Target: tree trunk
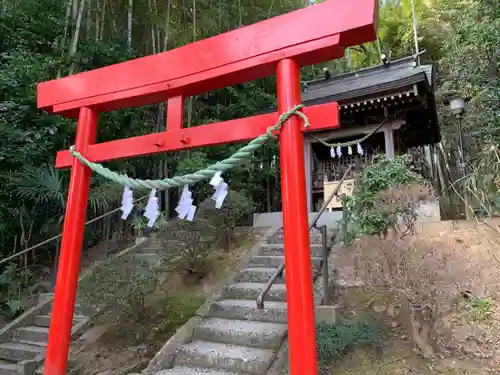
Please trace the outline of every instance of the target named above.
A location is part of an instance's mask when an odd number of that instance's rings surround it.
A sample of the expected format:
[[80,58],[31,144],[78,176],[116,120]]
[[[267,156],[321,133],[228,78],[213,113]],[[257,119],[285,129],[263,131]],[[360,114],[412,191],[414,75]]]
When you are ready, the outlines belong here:
[[219,33],[222,33],[222,0],[219,0],[218,7],[218,17]]
[[87,40],[90,40],[90,34],[92,18],[91,17],[91,10],[92,0],[89,0],[89,6],[87,7],[86,16],[86,36],[85,36]]
[[[77,51],[77,47],[79,39],[79,35],[81,26],[82,18],[85,4],[85,0],[81,0],[77,18],[75,28],[68,55],[68,59],[70,60],[74,55]],[[74,62],[72,62],[69,74],[71,75],[73,73],[74,67]]]
[[[151,41],[152,53],[155,54],[156,54],[156,40],[155,31],[153,26],[152,25],[150,29],[151,37]],[[152,3],[151,0],[149,0],[148,2],[149,8],[149,12],[151,18],[153,15]]]
[[242,15],[241,0],[238,0],[238,4],[239,16],[239,27],[242,27]]
[[193,41],[194,43],[197,39],[197,31],[196,14],[197,16],[196,7],[196,0],[193,0],[192,5],[193,9],[192,13],[193,11],[192,17],[193,15]]
[[133,4],[133,0],[129,0],[128,3],[127,23],[127,46],[130,51],[132,47],[132,28]]
[[73,23],[75,23],[77,19],[79,10],[78,11],[79,7],[78,4],[78,0],[72,0],[72,19]]
[[99,16],[101,11],[99,0],[97,0],[96,4],[95,21],[95,42],[97,43],[99,40],[100,24],[100,20]]
[[[66,47],[66,43],[67,37],[69,31],[69,27],[71,16],[71,12],[73,1],[74,0],[68,0],[66,4],[65,21],[63,36],[60,47],[61,51],[61,56],[64,57],[64,52]],[[57,78],[60,78],[62,74],[62,65],[60,62],[57,73]]]
[[435,353],[433,348],[430,342],[430,338],[429,336],[430,332],[430,328],[427,322],[424,321],[420,322],[416,317],[415,311],[410,305],[410,315],[411,335],[412,339],[415,344],[420,350],[424,358],[428,359],[435,358]]
[[168,41],[170,33],[170,20],[171,10],[172,0],[168,0],[167,7],[167,11],[165,23],[165,31],[164,40],[163,51],[167,51],[168,47]]
[[101,22],[99,36],[99,40],[101,41],[103,37],[104,31],[105,20],[105,16],[106,6],[107,0],[105,0],[103,1],[101,17]]
[[[157,44],[155,48],[159,53],[161,50],[161,40],[160,29],[155,23],[156,33],[156,42]],[[152,0],[153,2],[153,7],[156,19],[159,18],[158,11],[157,3],[156,0]]]

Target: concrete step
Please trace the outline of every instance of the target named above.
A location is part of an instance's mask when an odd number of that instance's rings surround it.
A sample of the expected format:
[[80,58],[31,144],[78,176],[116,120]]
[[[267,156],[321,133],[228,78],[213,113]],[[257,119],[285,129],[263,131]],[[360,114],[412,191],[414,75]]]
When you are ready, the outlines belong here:
[[[267,283],[269,280],[277,270],[277,268],[259,267],[250,268],[242,269],[237,275],[235,279],[236,282],[256,282]],[[284,278],[281,277],[276,280],[276,284],[280,284],[284,283]]]
[[27,326],[25,327],[21,327],[16,329],[14,335],[15,339],[19,341],[47,342],[48,340],[49,328],[45,327],[31,326]]
[[45,351],[45,348],[38,346],[28,344],[12,342],[8,342],[0,344],[0,359],[9,360],[7,361],[17,362],[25,360],[29,360],[34,358]]
[[[224,294],[225,298],[232,299],[237,299],[256,300],[267,283],[239,283],[230,285],[225,289]],[[275,284],[271,286],[271,288],[266,295],[266,301],[279,301],[286,302],[286,288],[285,284]]]
[[[51,315],[37,315],[35,318],[34,325],[40,327],[49,327],[50,323]],[[81,315],[75,315],[75,316],[73,320],[73,326],[82,321],[85,317]]]
[[269,301],[265,303],[265,308],[261,310],[256,308],[256,300],[237,300],[225,299],[213,303],[208,314],[209,317],[216,317],[230,319],[248,320],[266,322],[287,322],[287,304],[284,302]]
[[216,369],[197,368],[191,367],[186,367],[182,366],[180,367],[176,367],[158,372],[154,375],[241,375],[241,372],[239,374],[222,370]]
[[[51,313],[53,305],[53,300],[49,302],[48,301],[44,308],[40,312],[41,315],[51,315]],[[83,315],[81,305],[80,307],[78,303],[75,303],[74,315],[74,319],[75,318],[81,319],[79,318],[84,316]]]
[[47,341],[43,341],[37,342],[39,341],[20,340],[13,340],[12,342],[16,343],[20,343],[33,346],[40,347],[41,349],[45,349],[46,348],[48,344]]
[[[263,244],[260,249],[259,251],[259,255],[272,255],[283,256],[284,254],[284,245],[282,244]],[[311,256],[316,257],[321,257],[322,255],[322,245],[320,244],[310,244]]]
[[[251,260],[251,266],[262,267],[277,268],[281,266],[284,262],[284,256],[253,256]],[[311,257],[311,262],[313,267],[320,267],[321,263],[321,257]]]
[[17,364],[15,363],[10,362],[6,361],[0,361],[0,375],[18,375]]
[[210,318],[202,321],[200,325],[194,329],[194,339],[199,340],[212,341],[222,343],[240,345],[265,349],[275,349],[279,348],[284,338],[287,331],[287,324],[260,322],[237,320],[231,320],[216,318]]
[[[257,283],[267,283],[277,270],[277,268],[255,267],[243,269],[238,273],[235,279],[235,282],[242,283],[246,282]],[[276,279],[275,284],[284,284],[286,280],[286,268],[280,278]],[[313,280],[320,274],[320,268],[313,268]]]
[[363,279],[350,277],[342,278],[342,276],[340,276],[335,282],[336,287],[339,288],[344,288],[361,287],[365,285],[365,281]]
[[137,255],[136,253],[136,257],[146,262],[151,266],[153,266],[157,264],[163,260],[163,258],[158,254],[160,253],[138,253]]
[[[270,244],[283,244],[284,242],[284,237],[283,233],[277,233],[267,237],[267,242]],[[309,237],[311,245],[312,244],[321,244],[322,242],[321,234],[317,231],[311,231]]]
[[207,341],[195,341],[182,346],[178,349],[175,361],[175,365],[182,365],[191,367],[214,368],[226,370],[234,372],[245,372],[250,374],[259,375],[265,374],[273,361],[275,352],[268,349],[260,349],[243,346],[211,342]]

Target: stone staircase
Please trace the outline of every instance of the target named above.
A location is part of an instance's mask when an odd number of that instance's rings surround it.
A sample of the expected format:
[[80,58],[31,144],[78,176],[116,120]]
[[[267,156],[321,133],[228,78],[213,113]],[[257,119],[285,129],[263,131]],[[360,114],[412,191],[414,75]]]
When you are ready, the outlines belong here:
[[[51,313],[52,299],[50,298],[39,303],[35,306],[27,311],[14,321],[5,327],[0,332],[0,375],[33,375],[44,359],[48,338]],[[74,314],[72,334],[74,337],[81,333],[88,321],[86,317],[81,315]]]
[[[38,304],[28,310],[19,317],[0,330],[0,375],[43,375],[43,362],[45,358],[45,350],[47,346],[52,304],[52,295],[48,294],[39,299]],[[158,251],[163,245],[161,238],[157,238],[156,233],[152,233],[148,238],[116,254],[117,258],[133,251],[136,256],[152,264],[158,262],[160,258]],[[78,305],[73,318],[72,339],[77,339],[88,328],[89,319],[78,312]],[[93,264],[80,274],[79,282],[91,272]]]
[[[261,245],[248,264],[236,275],[234,282],[224,289],[219,299],[212,303],[207,313],[193,331],[190,339],[176,350],[170,368],[155,372],[156,375],[243,375],[265,375],[273,363],[286,337],[287,329],[287,312],[285,278],[286,274],[275,283],[265,298],[265,309],[259,310],[256,306],[256,300],[260,292],[277,269],[284,261],[283,233],[280,229],[273,235],[267,237],[267,243]],[[310,234],[311,244],[311,253],[314,275],[318,276],[321,263],[321,238],[318,232],[314,231]]]

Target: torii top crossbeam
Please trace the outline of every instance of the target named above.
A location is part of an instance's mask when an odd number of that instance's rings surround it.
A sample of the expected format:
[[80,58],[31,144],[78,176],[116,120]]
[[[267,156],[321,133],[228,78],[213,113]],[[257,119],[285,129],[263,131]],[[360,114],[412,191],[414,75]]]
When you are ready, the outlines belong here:
[[[281,114],[301,103],[300,78],[299,67],[342,57],[347,47],[375,40],[378,0],[327,0],[318,4],[166,52],[38,84],[38,108],[68,117],[79,117],[74,149],[91,161],[101,161],[209,145],[247,140],[259,135],[276,121],[278,114],[270,114],[182,129],[184,97],[275,74],[277,79],[278,110]],[[302,128],[300,119],[293,115],[279,132],[284,232],[290,366],[291,375],[317,375],[314,308],[306,199]],[[57,156],[56,167],[72,167],[71,175],[45,364],[44,375],[64,375],[66,370],[85,221],[91,171],[66,151],[60,151]],[[98,116],[100,112],[167,101],[167,131],[136,137],[95,144]],[[304,112],[311,120],[311,130],[339,126],[338,106],[334,103],[305,108]]]
[[56,80],[40,83],[38,87],[38,107],[47,111],[75,117],[80,107],[91,107],[99,111],[105,111],[154,103],[179,95],[186,97],[275,74],[276,62],[286,58],[294,59],[300,67],[342,57],[346,47],[360,44],[376,39],[375,21],[378,5],[376,0],[328,0],[321,3],[178,48],[173,50],[121,63]]

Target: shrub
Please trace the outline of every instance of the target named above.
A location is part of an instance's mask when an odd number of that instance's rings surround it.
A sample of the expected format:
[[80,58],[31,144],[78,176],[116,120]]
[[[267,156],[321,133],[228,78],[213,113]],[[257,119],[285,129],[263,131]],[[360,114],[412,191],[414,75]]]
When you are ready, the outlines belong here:
[[417,209],[420,203],[432,196],[432,190],[429,184],[411,183],[406,185],[400,184],[396,185],[378,193],[374,201],[374,210],[380,213],[386,220],[387,226],[391,227],[402,235],[410,234],[414,234],[415,223],[418,217]]
[[364,168],[357,179],[352,197],[343,197],[343,216],[342,220],[343,232],[343,241],[350,244],[357,237],[361,235],[368,235],[386,233],[388,229],[393,223],[395,216],[386,212],[375,204],[380,193],[394,186],[403,186],[407,184],[423,184],[423,178],[411,168],[411,158],[407,155],[397,156],[391,159],[388,158],[384,155],[378,155],[374,157],[373,163]]
[[88,276],[80,281],[78,293],[78,302],[85,314],[99,316],[112,314],[117,320],[129,319],[135,322],[142,321],[147,315],[145,297],[156,289],[159,277],[159,268],[132,254],[128,254],[121,257],[116,257],[96,264]]
[[217,228],[217,242],[224,250],[231,251],[234,241],[234,231],[240,219],[247,213],[251,212],[252,207],[250,201],[245,195],[232,191],[230,191],[225,201],[220,209],[215,208],[215,203],[212,199],[208,199],[201,203],[199,216],[209,222]]
[[193,221],[177,220],[170,225],[162,232],[163,242],[163,248],[167,256],[171,256],[173,252],[182,258],[182,267],[190,274],[196,275],[200,278],[206,275],[208,271],[207,257],[212,246],[215,240],[216,228],[205,220],[196,217]]
[[464,266],[472,263],[466,251],[455,246],[447,246],[443,243],[420,240],[415,236],[403,236],[393,235],[384,239],[375,236],[367,237],[357,243],[358,249],[358,255],[356,263],[362,276],[375,293],[390,293],[396,297],[401,308],[401,318],[405,320],[409,335],[425,357],[434,357],[437,346],[434,339],[437,335],[436,328],[437,323],[448,313],[461,293],[461,289],[466,290],[477,282],[477,272],[470,267]]
[[14,319],[24,311],[23,303],[25,299],[30,294],[28,289],[31,284],[33,278],[33,274],[28,269],[19,267],[15,264],[7,265],[0,274],[0,313],[9,319]]
[[318,359],[320,366],[328,366],[335,358],[340,356],[347,351],[356,347],[368,345],[375,346],[379,346],[382,336],[381,330],[365,321],[360,320],[356,321],[345,320],[336,324],[318,323],[316,326],[316,335]]
[[[317,355],[320,373],[325,371],[332,363],[336,359],[348,351],[361,346],[369,346],[378,347],[383,336],[383,332],[377,327],[366,321],[360,320],[344,320],[338,323],[332,324],[320,322],[316,324],[316,333]],[[285,368],[284,374],[287,375],[290,373],[289,368]]]

